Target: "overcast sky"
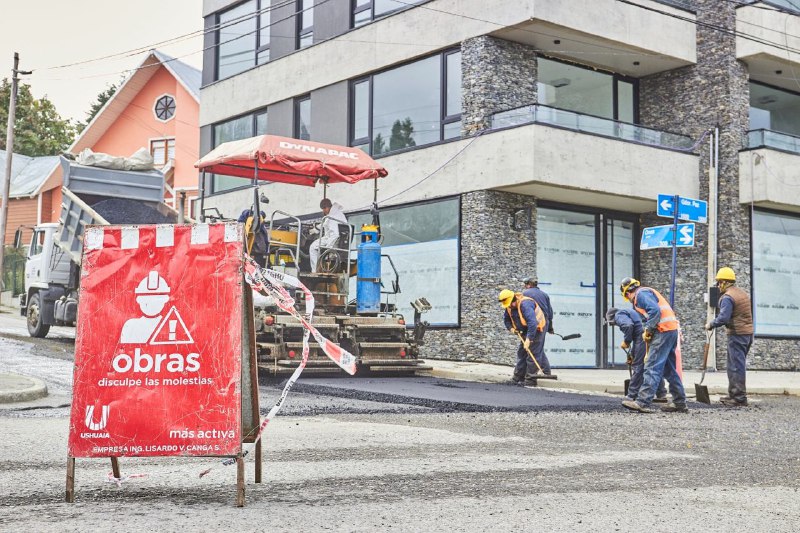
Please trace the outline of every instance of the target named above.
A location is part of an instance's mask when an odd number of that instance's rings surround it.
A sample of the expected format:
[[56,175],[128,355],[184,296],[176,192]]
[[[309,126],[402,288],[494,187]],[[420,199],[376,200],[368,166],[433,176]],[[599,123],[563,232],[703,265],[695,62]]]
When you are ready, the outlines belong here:
[[[201,16],[202,0],[16,0],[3,3],[4,11],[0,19],[0,78],[11,78],[14,51],[20,53],[20,70],[34,70],[33,75],[21,77],[22,81],[30,85],[35,97],[48,96],[63,118],[82,120],[98,93],[121,79],[125,70],[136,67],[146,56],[146,51],[133,56],[125,55],[66,68],[51,68],[141,48],[154,47],[197,68],[202,65],[202,38],[199,33],[203,25]],[[193,37],[166,44],[157,43],[196,32]]]

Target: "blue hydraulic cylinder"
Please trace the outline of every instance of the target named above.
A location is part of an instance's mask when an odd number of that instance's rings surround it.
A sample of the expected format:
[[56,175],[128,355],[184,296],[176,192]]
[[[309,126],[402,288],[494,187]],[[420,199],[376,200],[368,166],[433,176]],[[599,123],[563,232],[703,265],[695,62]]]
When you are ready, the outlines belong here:
[[362,227],[361,240],[357,248],[357,285],[356,289],[357,313],[376,313],[380,312],[381,280],[381,246],[378,240],[378,226],[366,225]]

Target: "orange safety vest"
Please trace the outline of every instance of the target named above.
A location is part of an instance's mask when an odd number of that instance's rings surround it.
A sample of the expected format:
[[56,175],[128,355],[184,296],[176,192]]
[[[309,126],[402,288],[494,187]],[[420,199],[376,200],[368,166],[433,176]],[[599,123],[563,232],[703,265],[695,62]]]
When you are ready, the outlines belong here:
[[544,331],[546,320],[545,316],[537,302],[532,298],[524,296],[520,293],[516,293],[518,314],[522,327],[517,328],[511,311],[512,306],[509,306],[506,310],[512,323],[517,330],[527,329],[527,322],[520,308],[522,300],[529,300],[535,303],[535,314],[537,322],[537,330],[540,332]]
[[[660,308],[660,319],[657,328],[659,332],[671,331],[679,329],[677,317],[669,304],[659,292],[656,289],[641,287],[651,291],[656,295],[659,308]],[[638,307],[636,303],[640,288],[634,295],[633,304],[634,308],[644,317],[648,316],[647,312],[643,309]]]

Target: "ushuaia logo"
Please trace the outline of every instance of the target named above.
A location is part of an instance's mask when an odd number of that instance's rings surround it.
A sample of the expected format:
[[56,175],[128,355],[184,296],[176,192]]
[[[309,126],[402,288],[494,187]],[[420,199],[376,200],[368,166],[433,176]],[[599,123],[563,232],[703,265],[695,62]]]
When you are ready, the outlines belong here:
[[86,406],[84,423],[86,427],[91,432],[85,432],[81,433],[81,438],[109,438],[109,433],[104,431],[108,423],[110,411],[110,406],[106,405],[100,406],[100,417],[99,421],[95,421],[95,406],[91,405],[92,406]]
[[[142,316],[128,319],[123,326],[120,336],[119,344],[171,345],[192,344],[194,341],[175,305],[171,306],[167,312],[163,312],[169,301],[171,289],[165,279],[156,271],[151,271],[138,285],[134,291]],[[115,356],[112,362],[113,369],[119,373],[133,372],[137,373],[160,372],[164,371],[172,373],[197,372],[200,368],[199,353],[158,353],[158,348],[136,347],[132,354],[122,353]]]

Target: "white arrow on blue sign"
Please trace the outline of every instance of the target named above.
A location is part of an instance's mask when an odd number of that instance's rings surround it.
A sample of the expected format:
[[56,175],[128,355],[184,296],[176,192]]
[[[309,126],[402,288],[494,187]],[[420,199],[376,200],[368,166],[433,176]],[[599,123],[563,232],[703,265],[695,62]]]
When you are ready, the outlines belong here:
[[[708,202],[690,198],[679,197],[678,219],[701,223],[707,223]],[[658,194],[657,215],[661,217],[674,218],[674,195]]]
[[[673,225],[664,225],[647,228],[643,230],[640,246],[640,250],[644,250],[673,247]],[[678,234],[676,247],[694,247],[695,224],[693,223],[677,224]]]

